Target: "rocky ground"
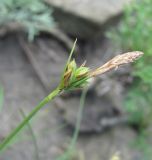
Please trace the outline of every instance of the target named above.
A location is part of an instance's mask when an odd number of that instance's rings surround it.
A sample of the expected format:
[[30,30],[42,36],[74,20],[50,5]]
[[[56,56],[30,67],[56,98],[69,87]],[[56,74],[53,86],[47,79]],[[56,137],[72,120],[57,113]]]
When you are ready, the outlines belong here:
[[[65,63],[68,57],[69,51],[65,45],[54,38],[44,35],[39,36],[33,44],[28,44],[18,37],[23,37],[23,35],[14,33],[16,34],[10,34],[0,39],[0,83],[3,87],[5,96],[3,109],[0,113],[0,139],[5,138],[8,134],[23,118],[20,112],[20,108],[27,114],[36,106],[39,101],[43,99],[58,83]],[[75,159],[80,160],[109,160],[112,155],[119,152],[121,159],[128,160],[140,160],[140,154],[137,149],[132,147],[133,142],[137,136],[136,131],[126,124],[126,119],[123,119],[124,115],[123,105],[122,101],[125,90],[124,84],[130,80],[126,78],[130,70],[130,66],[125,66],[116,71],[98,78],[88,92],[85,105],[82,122],[80,129],[80,135],[76,145],[75,155],[76,155]],[[32,121],[32,128],[37,140],[40,159],[51,160],[62,154],[68,147],[72,136],[71,131],[75,126],[80,96],[80,92],[73,92],[63,96],[45,107],[38,114]],[[87,65],[93,68],[102,64],[121,51],[114,51],[111,43],[103,35],[103,27],[107,21],[107,23],[113,18],[121,14],[123,4],[120,3],[121,7],[109,7],[109,11],[105,10],[108,16],[95,20],[99,27],[100,25],[98,34],[92,38],[86,40],[90,35],[86,36],[86,33],[79,37],[80,32],[70,31],[70,35],[74,36],[77,35],[80,40],[78,42],[78,51],[76,55],[77,62],[80,64],[86,59],[87,61]],[[36,158],[32,136],[28,126],[16,141],[12,142],[11,146],[0,155],[0,160],[32,160]],[[72,10],[71,14],[71,7],[60,8],[61,2],[58,0],[55,5],[56,10],[55,13],[60,13],[62,9],[66,10],[67,14],[77,17],[76,25],[80,23],[79,18],[84,21],[86,18],[90,25],[95,23],[91,21],[97,16],[90,17],[92,16],[85,17],[86,13],[77,12]],[[116,6],[110,1],[106,1],[105,5],[109,2],[112,6]],[[84,0],[84,5],[92,3]],[[97,30],[90,26],[88,27],[97,32]],[[116,123],[110,123],[117,119]],[[72,6],[77,2],[73,1]],[[100,4],[98,0],[98,5],[104,7]],[[60,27],[65,31],[64,28]],[[50,5],[51,0],[49,0]],[[124,1],[125,3],[129,1]],[[87,25],[82,26],[87,27]]]

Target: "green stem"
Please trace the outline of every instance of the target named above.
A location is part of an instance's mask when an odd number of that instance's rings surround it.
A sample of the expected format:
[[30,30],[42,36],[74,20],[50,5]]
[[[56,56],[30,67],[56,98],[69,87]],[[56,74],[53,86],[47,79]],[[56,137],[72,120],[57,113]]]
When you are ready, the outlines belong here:
[[72,140],[70,145],[69,146],[67,151],[62,155],[55,160],[70,160],[74,150],[74,148],[76,144],[76,142],[78,138],[80,127],[81,122],[82,118],[83,112],[85,101],[86,95],[88,91],[88,88],[85,88],[82,93],[80,100],[80,105],[79,107],[77,119],[76,126]]
[[62,91],[58,88],[57,88],[52,92],[39,103],[30,113],[19,125],[19,126],[14,129],[4,140],[0,145],[0,151],[2,151],[8,144],[12,139],[13,141],[13,139],[23,128],[32,118],[42,107],[48,103]]
[[[36,160],[40,160],[39,154],[39,150],[36,137],[32,128],[31,124],[29,123],[27,123],[28,128],[31,134],[31,136],[32,138],[35,151],[34,154],[34,159]],[[25,120],[26,116],[23,110],[20,108],[21,115],[22,115]]]
[[84,88],[84,90],[82,92],[80,99],[80,103],[78,113],[76,125],[76,127],[73,137],[71,144],[71,148],[74,148],[75,145],[78,137],[81,123],[82,119],[83,111],[85,103],[86,97],[88,90],[88,88]]

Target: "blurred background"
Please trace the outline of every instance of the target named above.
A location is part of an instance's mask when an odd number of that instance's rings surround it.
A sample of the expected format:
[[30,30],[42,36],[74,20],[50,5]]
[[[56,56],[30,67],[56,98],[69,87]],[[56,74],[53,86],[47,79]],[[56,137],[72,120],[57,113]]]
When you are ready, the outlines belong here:
[[[80,90],[68,92],[63,94],[41,110],[24,129],[10,144],[4,151],[0,153],[0,160],[107,160],[151,160],[152,154],[152,150],[151,146],[152,140],[151,134],[152,130],[152,68],[151,64],[152,60],[152,0],[0,0],[0,141],[4,140],[7,136],[30,112],[36,105],[58,85],[65,64],[68,58],[71,49],[76,38],[78,39],[74,57],[79,65],[86,61],[86,65],[90,67],[91,69],[102,65],[116,55],[130,51],[139,50],[145,53],[141,59],[130,65],[123,66],[114,71],[109,72],[97,78],[91,85],[84,100],[83,112],[79,113],[80,100],[82,91]],[[82,114],[82,119],[80,127],[76,126],[81,114]]]

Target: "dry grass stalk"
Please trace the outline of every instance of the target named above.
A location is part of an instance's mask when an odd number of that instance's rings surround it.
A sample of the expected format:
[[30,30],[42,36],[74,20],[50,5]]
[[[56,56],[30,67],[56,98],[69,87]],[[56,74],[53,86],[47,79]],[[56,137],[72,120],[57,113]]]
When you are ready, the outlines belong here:
[[129,52],[119,55],[116,56],[106,63],[100,67],[94,70],[89,72],[89,76],[91,77],[94,77],[104,73],[111,70],[112,69],[117,68],[121,65],[126,64],[133,62],[137,59],[141,57],[144,53],[140,51],[132,51],[134,52]]

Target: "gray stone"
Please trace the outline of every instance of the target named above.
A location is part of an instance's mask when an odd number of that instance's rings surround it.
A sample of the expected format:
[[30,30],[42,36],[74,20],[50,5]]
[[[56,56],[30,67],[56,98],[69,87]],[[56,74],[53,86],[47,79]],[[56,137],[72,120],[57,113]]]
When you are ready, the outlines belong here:
[[124,6],[128,4],[131,0],[80,0],[45,0],[49,5],[53,6],[54,10],[54,16],[58,24],[62,29],[68,33],[78,37],[84,38],[88,38],[96,34],[100,31],[105,28],[106,24],[110,22],[114,17],[116,17],[121,14],[124,8]]
[[[136,137],[136,135],[134,131],[127,127],[117,127],[108,132],[103,133],[105,134],[99,135],[90,136],[89,139],[84,137],[79,139],[78,142],[78,146],[79,150],[83,150],[85,159],[90,160],[111,160],[114,155],[117,154],[119,155],[119,159],[122,160],[139,160],[141,159],[141,155],[139,151],[135,147],[131,147],[135,141]],[[81,141],[81,146],[80,144]]]

